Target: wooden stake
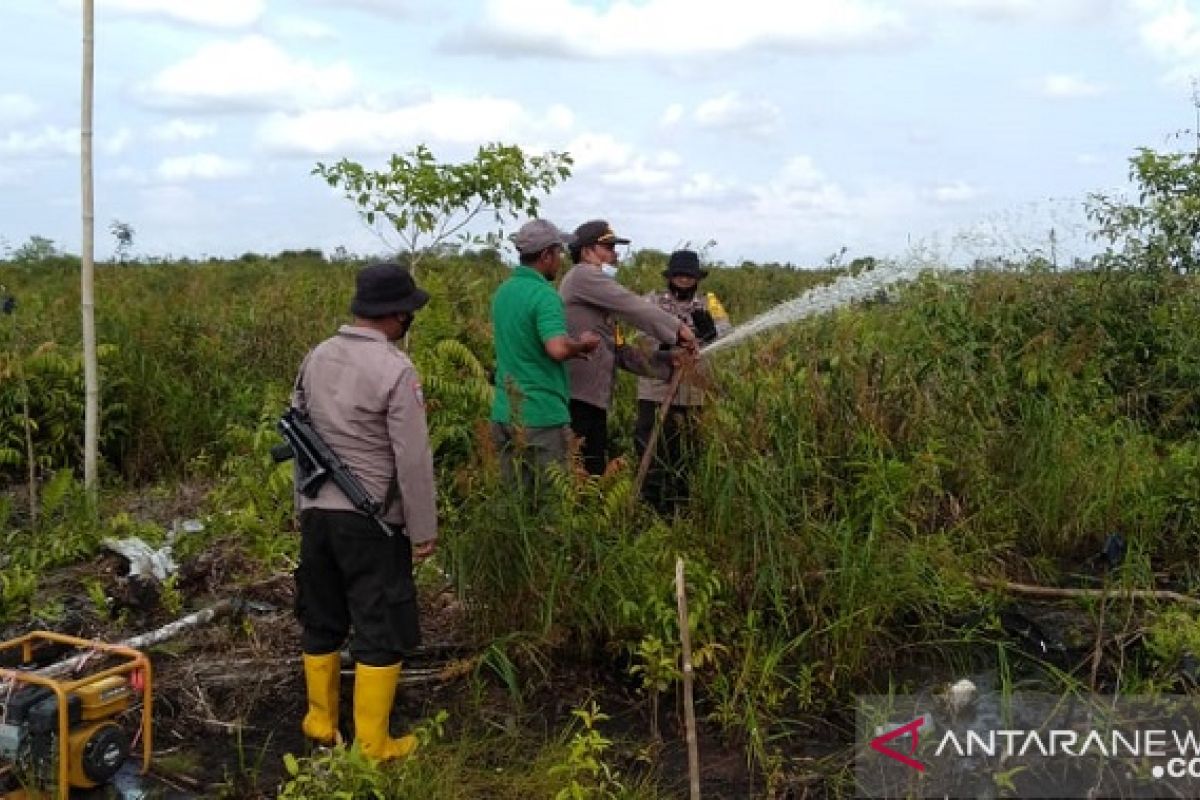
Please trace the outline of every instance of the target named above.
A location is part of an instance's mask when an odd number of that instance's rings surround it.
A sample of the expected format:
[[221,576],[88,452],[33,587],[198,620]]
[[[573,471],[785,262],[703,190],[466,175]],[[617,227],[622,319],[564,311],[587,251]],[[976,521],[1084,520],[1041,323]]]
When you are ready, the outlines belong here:
[[85,383],[84,485],[94,501],[97,488],[99,396],[94,294],[94,203],[93,180],[94,0],[83,0],[83,40],[81,110],[81,306],[83,350]]
[[679,624],[682,650],[682,665],[684,700],[684,706],[691,800],[700,800],[700,773],[697,732],[693,696],[693,667],[691,657],[690,629],[688,619],[688,613],[684,561],[682,557],[677,557],[676,566],[676,589]]

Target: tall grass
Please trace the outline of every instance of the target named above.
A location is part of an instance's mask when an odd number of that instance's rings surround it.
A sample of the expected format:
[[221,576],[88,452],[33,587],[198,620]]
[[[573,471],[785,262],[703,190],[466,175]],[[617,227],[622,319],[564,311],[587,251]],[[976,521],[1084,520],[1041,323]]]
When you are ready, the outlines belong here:
[[[969,638],[947,624],[989,603],[971,581],[975,574],[1056,581],[1092,569],[1087,563],[1113,531],[1130,541],[1131,560],[1145,559],[1186,587],[1194,580],[1198,383],[1192,380],[1196,343],[1174,331],[1200,319],[1194,285],[1133,277],[980,275],[918,282],[896,303],[868,305],[799,324],[719,358],[714,365],[717,396],[704,413],[689,517],[670,527],[605,501],[618,495],[627,472],[541,502],[541,514],[510,510],[506,496],[485,480],[464,497],[450,552],[463,593],[477,602],[475,619],[490,633],[518,628],[541,633],[549,643],[598,641],[633,654],[651,626],[622,614],[618,597],[646,607],[670,592],[668,557],[681,552],[721,587],[701,624],[700,644],[721,644],[702,676],[715,714],[747,733],[792,714],[824,708],[883,677],[916,645]],[[1151,571],[1133,569],[1123,578],[1145,586]]]
[[[878,685],[914,649],[974,639],[951,623],[996,603],[971,581],[977,575],[1057,581],[1083,572],[1110,532],[1125,536],[1132,566],[1115,579],[1147,587],[1158,572],[1182,589],[1196,588],[1200,519],[1200,338],[1200,292],[1190,279],[1122,274],[926,276],[893,301],[864,304],[769,333],[712,360],[713,400],[703,412],[693,463],[692,500],[685,517],[665,522],[633,501],[629,466],[597,481],[555,472],[533,500],[502,485],[484,434],[491,358],[487,298],[506,273],[494,261],[458,259],[424,271],[434,299],[413,330],[412,353],[425,377],[440,472],[444,566],[466,606],[472,633],[490,648],[484,665],[521,691],[523,664],[546,667],[556,658],[613,659],[651,699],[674,678],[677,633],[671,584],[676,554],[688,560],[703,712],[740,735],[762,765],[771,764],[774,733],[795,716],[841,705],[854,690]],[[112,470],[133,479],[197,469],[220,473],[231,527],[248,532],[260,557],[273,558],[272,532],[284,526],[286,487],[260,460],[273,404],[281,402],[301,355],[343,320],[352,284],[350,266],[264,263],[109,270],[98,275],[100,339],[114,347],[107,368],[134,423],[113,445]],[[73,347],[75,303],[68,274],[6,271],[0,277],[24,299],[21,340],[0,325],[0,352],[25,354],[45,340]],[[738,319],[827,277],[755,268],[715,272],[709,281]],[[632,381],[622,378],[611,422],[618,444],[627,444],[632,422]],[[656,262],[631,264],[626,278],[643,289],[658,285]],[[0,387],[0,427],[13,425],[8,385]]]

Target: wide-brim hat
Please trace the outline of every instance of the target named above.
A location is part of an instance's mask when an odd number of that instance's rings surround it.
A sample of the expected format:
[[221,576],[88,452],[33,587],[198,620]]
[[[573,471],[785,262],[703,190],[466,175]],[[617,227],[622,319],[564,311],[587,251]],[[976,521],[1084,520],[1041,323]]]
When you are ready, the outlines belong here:
[[708,272],[701,268],[698,253],[688,250],[680,250],[674,252],[670,255],[666,269],[662,272],[663,276],[669,278],[675,275],[689,276],[699,279],[707,278]]
[[580,225],[575,231],[575,246],[580,248],[602,244],[629,244],[631,240],[617,235],[607,221],[600,219],[588,221]]
[[350,311],[356,316],[367,319],[376,319],[400,313],[413,313],[423,307],[429,300],[429,294],[418,287],[409,270],[393,263],[380,263],[367,266],[359,271],[356,277],[356,292],[351,302]]

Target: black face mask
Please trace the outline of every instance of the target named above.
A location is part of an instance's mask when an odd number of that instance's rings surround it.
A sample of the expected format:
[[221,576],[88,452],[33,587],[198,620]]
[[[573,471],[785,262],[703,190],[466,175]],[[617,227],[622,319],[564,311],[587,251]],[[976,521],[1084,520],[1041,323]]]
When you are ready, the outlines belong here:
[[413,322],[414,316],[410,314],[405,316],[402,319],[398,314],[397,318],[401,326],[398,340],[402,340],[406,337]]
[[669,282],[668,287],[670,292],[677,300],[686,301],[693,299],[697,291],[698,284],[686,289],[678,286],[674,282]]

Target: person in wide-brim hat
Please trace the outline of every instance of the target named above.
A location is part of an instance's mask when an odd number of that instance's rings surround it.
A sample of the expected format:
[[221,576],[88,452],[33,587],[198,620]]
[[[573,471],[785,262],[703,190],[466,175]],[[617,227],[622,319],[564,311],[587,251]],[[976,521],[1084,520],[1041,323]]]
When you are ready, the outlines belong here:
[[341,649],[348,644],[355,665],[352,707],[356,747],[373,762],[406,758],[419,744],[414,733],[392,738],[388,720],[400,678],[402,657],[422,643],[414,564],[434,554],[438,533],[436,481],[420,376],[409,356],[397,347],[416,314],[430,299],[407,270],[394,263],[379,263],[359,270],[350,309],[355,319],[307,353],[293,384],[292,407],[309,421],[323,447],[314,457],[325,463],[303,466],[310,476],[316,466],[354,477],[358,486],[348,493],[345,480],[329,480],[295,494],[301,535],[299,563],[294,575],[306,702],[300,731],[314,744],[331,747],[340,740]]
[[690,250],[677,250],[670,255],[666,269],[661,274],[670,281],[675,276],[693,277],[698,280],[708,277],[708,271],[701,268],[698,254]]
[[366,267],[359,271],[356,277],[356,291],[350,306],[351,314],[364,319],[379,319],[398,314],[412,314],[426,305],[429,299],[428,293],[418,287],[409,270],[393,263],[378,263]]
[[[670,391],[667,381],[639,376],[634,437],[637,456],[640,462],[648,448],[656,423],[661,425],[655,452],[641,487],[642,497],[664,517],[670,517],[688,500],[691,460],[698,436],[698,410],[706,402],[703,381],[685,380],[678,385],[665,414],[660,413]],[[667,282],[666,291],[653,292],[646,296],[650,303],[682,320],[701,342],[708,343],[729,331],[730,322],[714,293],[700,293],[699,284],[709,273],[701,268],[699,254],[691,250],[677,250],[670,255],[667,266],[662,273]]]

